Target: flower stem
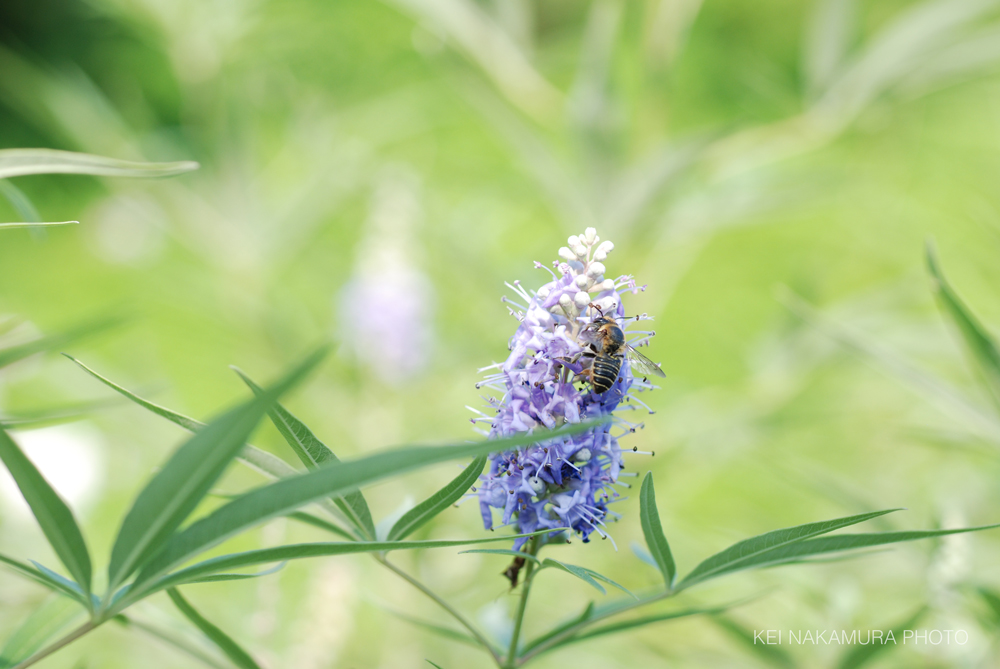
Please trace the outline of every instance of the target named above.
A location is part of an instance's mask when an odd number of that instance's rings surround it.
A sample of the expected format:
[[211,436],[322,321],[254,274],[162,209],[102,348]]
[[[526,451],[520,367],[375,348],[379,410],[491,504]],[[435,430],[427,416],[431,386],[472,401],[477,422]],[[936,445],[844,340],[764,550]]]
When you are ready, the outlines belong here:
[[41,650],[37,652],[22,662],[16,665],[13,669],[24,669],[33,665],[64,647],[72,642],[88,633],[105,621],[100,621],[90,620],[77,629]]
[[490,653],[496,663],[500,667],[500,655],[494,647],[479,631],[476,627],[446,601],[422,583],[383,557],[376,556],[376,560],[418,589],[445,610],[470,632],[475,639]]
[[[504,669],[514,669],[517,665],[517,652],[519,639],[528,598],[533,580],[534,560],[528,560],[526,566],[526,572],[517,612],[514,621],[514,627]],[[535,536],[530,539],[525,553],[532,556],[536,555],[539,549],[539,537]]]

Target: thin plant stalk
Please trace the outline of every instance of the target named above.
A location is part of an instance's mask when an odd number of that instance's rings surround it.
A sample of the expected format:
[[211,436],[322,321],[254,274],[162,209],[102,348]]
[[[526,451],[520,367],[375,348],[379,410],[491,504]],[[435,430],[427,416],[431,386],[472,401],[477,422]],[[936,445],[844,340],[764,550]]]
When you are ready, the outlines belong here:
[[[525,577],[517,612],[514,619],[514,627],[504,669],[512,669],[518,665],[517,649],[528,599],[533,580],[534,560],[527,560]],[[537,535],[530,540],[525,553],[533,557],[537,554],[540,547]]]
[[106,621],[97,619],[88,621],[78,628],[34,654],[22,662],[16,665],[13,669],[25,669],[33,665],[93,630]]
[[418,580],[390,562],[384,557],[376,557],[376,560],[405,580],[431,599],[452,616],[458,622],[490,653],[497,665],[501,667],[500,656],[492,645],[473,624],[436,593]]

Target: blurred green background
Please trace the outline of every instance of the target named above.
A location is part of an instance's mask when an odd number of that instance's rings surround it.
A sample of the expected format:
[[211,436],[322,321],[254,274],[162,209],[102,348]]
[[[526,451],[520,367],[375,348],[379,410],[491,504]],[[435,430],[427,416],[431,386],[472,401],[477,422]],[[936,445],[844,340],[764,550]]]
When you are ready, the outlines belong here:
[[[923,243],[933,236],[949,277],[987,324],[1000,321],[1000,3],[983,0],[767,2],[503,0],[6,0],[0,4],[0,148],[38,146],[149,160],[197,159],[200,171],[160,182],[61,176],[15,178],[46,220],[80,220],[79,227],[8,231],[0,237],[0,319],[7,344],[104,316],[125,316],[126,324],[67,349],[103,374],[176,410],[203,420],[248,394],[228,364],[266,380],[325,337],[340,342],[336,355],[288,403],[342,458],[407,443],[443,443],[472,438],[466,405],[479,406],[476,369],[503,358],[516,324],[500,301],[506,280],[539,286],[547,274],[531,268],[589,225],[616,244],[608,274],[633,274],[650,289],[626,300],[626,309],[656,316],[658,333],[647,352],[668,374],[635,443],[658,453],[629,465],[656,475],[660,515],[682,572],[729,543],[770,529],[879,508],[908,508],[873,524],[886,529],[973,525],[1000,521],[997,442],[977,433],[962,414],[919,393],[793,315],[779,298],[789,289],[892,357],[902,358],[986,404],[956,342],[934,305],[923,266]],[[969,644],[896,649],[872,660],[872,666],[991,667],[1000,662],[997,621],[975,588],[1000,588],[1000,536],[989,533],[900,546],[855,560],[734,575],[684,597],[689,604],[757,597],[726,619],[746,629],[890,629],[927,604],[923,628],[968,630]],[[486,655],[414,629],[390,610],[448,624],[431,602],[370,560],[360,556],[295,563],[267,579],[189,587],[189,599],[270,667],[361,667],[488,667]],[[98,563],[104,562],[121,515],[152,471],[184,437],[180,430],[122,401],[59,355],[29,359],[0,374],[0,415],[14,420],[109,401],[80,420],[19,432],[20,442],[76,510]],[[747,646],[724,622],[695,618],[583,643],[540,660],[538,667],[837,666],[844,650],[835,646],[784,647],[784,659]],[[441,550],[394,557],[488,627],[501,630],[515,601],[501,576],[506,558]],[[153,639],[108,626],[39,667],[188,667],[192,660]],[[628,548],[642,536],[634,497],[609,541],[560,548],[565,558],[639,589],[659,579]],[[545,572],[529,605],[527,634],[580,610],[592,594],[566,574]],[[0,547],[18,557],[54,561],[7,479],[0,481]],[[366,490],[377,518],[430,493],[458,472],[456,463]],[[11,630],[46,598],[41,588],[0,571],[0,630]],[[311,529],[279,520],[227,544],[227,548],[326,539]],[[473,503],[446,512],[419,537],[475,537],[484,531]],[[136,614],[188,633],[165,596],[156,596]],[[261,481],[236,465],[219,488],[233,492]],[[292,461],[279,435],[266,424],[254,442]],[[0,221],[19,220],[15,209],[0,201]]]

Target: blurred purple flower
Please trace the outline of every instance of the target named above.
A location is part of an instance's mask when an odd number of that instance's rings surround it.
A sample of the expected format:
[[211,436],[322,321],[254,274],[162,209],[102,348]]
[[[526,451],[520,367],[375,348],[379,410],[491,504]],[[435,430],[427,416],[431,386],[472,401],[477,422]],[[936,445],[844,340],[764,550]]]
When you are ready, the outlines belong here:
[[345,345],[384,382],[397,386],[416,375],[428,365],[434,338],[432,323],[434,292],[431,282],[417,265],[418,250],[413,239],[412,229],[419,220],[421,211],[418,196],[419,184],[411,172],[396,167],[384,173],[374,193],[366,234],[360,243],[354,275],[340,294],[341,323],[350,323],[341,338]]
[[[536,261],[535,266],[551,272],[552,280],[530,295],[516,282],[508,285],[526,304],[503,298],[520,324],[509,343],[510,353],[507,360],[479,371],[494,370],[477,387],[493,388],[503,395],[487,398],[494,414],[480,413],[472,422],[489,422],[491,439],[612,415],[616,410],[635,409],[634,405],[619,406],[634,399],[634,393],[654,388],[644,379],[634,379],[628,360],[624,360],[616,383],[605,393],[595,394],[589,383],[574,380],[582,366],[574,360],[588,344],[580,335],[599,314],[590,304],[596,305],[607,318],[615,318],[623,327],[649,318],[643,315],[626,320],[621,293],[640,291],[630,275],[606,280],[603,262],[615,245],[606,241],[601,243],[593,227],[582,235],[569,237],[569,246],[560,249],[555,273]],[[493,529],[493,509],[500,509],[502,525],[516,523],[519,532],[570,527],[587,542],[592,533],[607,537],[605,520],[610,513],[607,505],[619,497],[616,487],[624,464],[618,438],[642,426],[615,416],[612,421],[580,434],[538,443],[518,450],[495,454],[477,492],[485,528]],[[628,333],[641,336],[630,344],[634,345],[647,341],[652,332]],[[517,539],[514,548],[519,549],[526,539]]]

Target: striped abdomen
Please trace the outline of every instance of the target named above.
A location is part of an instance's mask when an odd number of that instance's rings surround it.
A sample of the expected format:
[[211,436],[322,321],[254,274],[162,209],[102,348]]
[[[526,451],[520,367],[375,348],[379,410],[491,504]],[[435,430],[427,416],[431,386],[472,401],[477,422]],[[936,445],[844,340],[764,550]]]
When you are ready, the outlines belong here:
[[599,355],[594,358],[592,369],[592,383],[594,392],[600,394],[608,391],[615,383],[618,377],[622,363],[622,358],[615,356],[607,356]]

